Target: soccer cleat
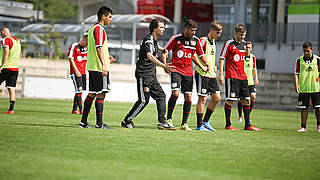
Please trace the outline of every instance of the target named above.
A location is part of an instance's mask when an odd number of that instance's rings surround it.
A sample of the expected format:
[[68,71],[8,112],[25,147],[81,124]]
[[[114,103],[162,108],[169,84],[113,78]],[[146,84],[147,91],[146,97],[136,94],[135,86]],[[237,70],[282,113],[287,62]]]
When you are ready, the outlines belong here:
[[320,134],[320,125],[318,125],[317,128],[317,132],[319,132]]
[[241,130],[237,128],[236,128],[231,125],[229,126],[225,126],[225,129],[230,130]]
[[202,126],[203,126],[210,131],[216,131],[210,124],[209,122],[203,122]]
[[176,127],[175,129],[172,125],[171,127],[167,122],[163,123],[159,123],[157,126],[158,129],[161,130],[176,130]]
[[210,131],[202,125],[201,126],[196,128],[196,130],[201,131]]
[[173,119],[167,119],[166,121],[170,126],[174,127],[172,120]]
[[238,122],[242,122],[242,117],[239,117],[238,120]]
[[112,128],[107,125],[103,123],[102,124],[101,126],[96,125],[95,128],[102,129],[114,129]]
[[[297,130],[295,131],[299,132],[307,132],[307,129],[302,127],[301,127]],[[319,133],[319,128],[318,131]]]
[[180,130],[192,131],[192,130],[186,123],[184,124],[180,127]]
[[132,121],[128,121],[124,120],[121,122],[121,126],[125,128],[134,128],[135,126],[133,122]]
[[93,128],[95,127],[91,125],[87,123],[88,124],[86,124],[82,122],[80,122],[78,126],[80,127],[78,128]]
[[243,130],[257,131],[262,131],[262,129],[258,128],[253,125],[252,125],[248,127],[243,128],[245,129]]
[[80,114],[80,111],[78,110],[74,110],[76,111],[72,111],[72,114]]
[[10,114],[14,114],[14,111],[12,110],[10,111],[5,112],[3,113]]

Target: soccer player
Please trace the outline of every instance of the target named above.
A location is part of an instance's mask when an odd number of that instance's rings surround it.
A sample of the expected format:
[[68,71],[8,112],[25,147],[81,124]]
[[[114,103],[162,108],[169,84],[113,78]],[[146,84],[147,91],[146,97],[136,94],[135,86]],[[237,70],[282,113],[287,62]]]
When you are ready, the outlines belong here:
[[[245,43],[244,39],[246,35],[246,28],[241,23],[235,27],[235,34],[234,39],[227,40],[224,45],[220,55],[219,66],[219,81],[222,85],[226,80],[225,84],[226,98],[227,100],[224,107],[225,113],[226,122],[225,129],[230,130],[240,130],[232,126],[230,119],[233,101],[238,100],[243,104],[243,109],[245,121],[245,125],[244,130],[259,131],[262,130],[250,124],[249,116],[250,118],[250,96],[248,86],[248,82],[246,74],[244,69],[245,53]],[[225,80],[223,72],[224,62],[226,63],[225,72]]]
[[[256,98],[256,89],[255,85],[257,86],[259,82],[258,77],[256,65],[256,59],[255,57],[251,52],[253,48],[253,45],[251,41],[247,41],[246,44],[246,49],[244,65],[246,74],[247,75],[249,92],[250,94],[250,114],[254,106]],[[238,101],[238,116],[239,114],[238,122],[242,122],[242,108],[243,108],[242,104]]]
[[192,130],[187,124],[187,122],[191,108],[192,93],[193,83],[193,79],[192,60],[195,53],[198,55],[205,66],[195,61],[196,64],[201,67],[204,71],[208,71],[209,67],[208,63],[204,56],[204,53],[199,40],[195,35],[197,28],[197,24],[192,20],[186,18],[184,26],[184,32],[180,34],[174,35],[168,41],[164,48],[165,48],[166,53],[171,50],[173,51],[171,61],[172,65],[176,67],[171,74],[171,85],[172,93],[170,98],[168,104],[167,122],[173,127],[172,119],[172,115],[176,104],[176,101],[179,95],[180,91],[184,94],[183,116],[180,130]]
[[88,35],[88,40],[87,69],[89,72],[89,92],[85,100],[83,113],[81,121],[79,124],[79,128],[90,128],[94,127],[87,123],[88,114],[91,108],[92,104],[95,98],[96,116],[96,124],[95,128],[107,129],[111,129],[110,127],[103,123],[102,119],[103,115],[103,110],[104,100],[106,92],[110,90],[109,77],[110,64],[115,60],[109,53],[107,41],[107,35],[105,31],[104,27],[110,24],[112,20],[112,10],[108,7],[104,6],[99,9],[97,15],[98,19],[98,23],[89,28]]
[[[68,56],[70,64],[70,75],[74,85],[75,89],[75,97],[74,95],[72,114],[82,114],[82,94],[83,90],[86,90],[86,71],[87,57],[87,53],[88,35],[84,35],[80,41],[81,42],[76,42],[74,43],[70,46]],[[76,109],[79,108],[79,110]]]
[[125,117],[123,121],[121,122],[121,126],[127,128],[135,128],[134,124],[132,120],[145,108],[149,101],[150,96],[156,100],[157,107],[158,113],[158,129],[171,130],[175,130],[175,128],[169,125],[165,120],[166,105],[165,102],[166,97],[164,92],[161,86],[156,77],[156,65],[161,66],[167,72],[172,72],[173,67],[168,64],[162,63],[158,58],[158,50],[163,50],[163,48],[159,46],[157,40],[164,34],[165,28],[164,21],[159,19],[154,19],[150,22],[149,27],[150,33],[144,38],[140,46],[139,56],[138,60],[136,64],[136,69],[135,74],[137,81],[137,85],[138,99],[132,108]]
[[14,107],[16,99],[15,89],[18,76],[19,66],[19,61],[21,50],[21,46],[20,42],[17,38],[12,36],[8,27],[5,27],[1,28],[1,34],[3,38],[3,41],[1,45],[0,58],[1,58],[0,65],[0,86],[4,80],[5,82],[6,80],[6,87],[8,90],[9,94],[10,104],[9,108],[7,112],[4,113],[9,114],[14,114]]
[[[216,131],[212,127],[209,122],[211,116],[220,100],[220,92],[218,83],[216,79],[216,71],[215,73],[216,68],[215,64],[216,48],[216,44],[215,40],[219,38],[222,32],[223,28],[222,24],[216,20],[215,22],[211,22],[208,35],[200,38],[200,43],[202,46],[207,60],[210,68],[208,72],[203,71],[199,66],[196,67],[195,74],[195,79],[197,87],[198,101],[196,109],[197,119],[197,126],[196,130],[209,131]],[[206,113],[203,119],[204,109],[207,97],[207,95],[211,95],[211,100],[206,110]],[[194,56],[195,59],[199,57]]]
[[320,68],[319,64],[320,62],[320,58],[313,54],[313,50],[311,42],[307,41],[303,44],[303,49],[304,55],[299,57],[296,61],[296,70],[294,74],[294,82],[296,91],[298,94],[298,102],[297,106],[301,111],[301,127],[296,132],[307,132],[306,126],[308,115],[308,108],[310,99],[311,99],[313,107],[315,110],[315,114],[317,121],[317,131],[320,132],[320,87],[319,78]]

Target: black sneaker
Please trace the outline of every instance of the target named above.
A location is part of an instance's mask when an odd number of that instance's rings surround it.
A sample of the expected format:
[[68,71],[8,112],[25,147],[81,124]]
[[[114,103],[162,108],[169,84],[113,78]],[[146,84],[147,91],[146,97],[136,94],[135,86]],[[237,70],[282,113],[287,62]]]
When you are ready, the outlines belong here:
[[82,122],[80,122],[78,126],[80,128],[93,128],[95,127],[87,123],[86,124]]
[[121,122],[121,126],[125,128],[135,128],[135,126],[133,122],[132,121],[128,121],[124,120]]
[[96,125],[95,128],[106,129],[114,129],[112,128],[107,125],[103,123],[102,122],[102,126],[100,126]]
[[169,125],[169,124],[165,122],[166,123],[159,123],[157,127],[159,130],[176,130],[176,128],[173,128],[175,127]]

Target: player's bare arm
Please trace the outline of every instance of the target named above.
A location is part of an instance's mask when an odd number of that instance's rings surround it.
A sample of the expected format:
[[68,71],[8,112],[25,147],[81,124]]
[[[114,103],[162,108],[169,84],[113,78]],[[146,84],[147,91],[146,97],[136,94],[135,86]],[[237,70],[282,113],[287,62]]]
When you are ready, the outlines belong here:
[[258,75],[256,67],[255,69],[254,67],[253,72],[255,80],[255,85],[257,86],[259,83]]
[[300,88],[298,84],[299,76],[298,74],[294,74],[294,83],[296,92],[299,93]]
[[200,60],[204,63],[207,69],[207,71],[206,72],[210,70],[210,69],[207,59],[206,60],[205,56],[200,56]]
[[198,59],[198,58],[195,57],[197,56],[193,56],[192,61],[204,71],[207,72],[210,70],[206,67],[208,66],[203,66]]
[[163,69],[164,67],[165,72],[172,72],[175,67],[170,65],[170,63],[163,63],[154,56],[153,57],[152,53],[148,52],[147,54],[147,58],[157,65],[158,66],[162,67]]
[[220,84],[223,84],[224,82],[224,77],[223,72],[224,74],[223,70],[224,66],[224,62],[225,60],[221,58],[219,60],[219,79],[218,79]]
[[71,67],[74,71],[77,77],[81,77],[81,73],[80,72],[76,66],[74,61],[73,58],[69,58],[69,60]]
[[2,63],[0,67],[0,74],[8,58],[9,54],[9,46],[5,46],[7,47],[4,47],[4,50],[2,59],[3,59]]
[[102,70],[103,70],[102,74],[105,76],[107,76],[108,72],[107,72],[105,60],[102,49],[102,46],[98,47],[96,47],[97,53],[97,54],[102,65]]

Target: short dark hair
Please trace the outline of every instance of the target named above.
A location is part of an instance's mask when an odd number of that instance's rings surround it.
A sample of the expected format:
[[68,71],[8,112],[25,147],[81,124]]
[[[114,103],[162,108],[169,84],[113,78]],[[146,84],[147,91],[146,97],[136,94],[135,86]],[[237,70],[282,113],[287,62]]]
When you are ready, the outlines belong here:
[[187,28],[197,28],[197,23],[196,22],[192,20],[187,17],[185,17],[184,20],[184,27]]
[[244,25],[240,24],[236,25],[238,26],[235,26],[234,30],[235,28],[235,32],[245,33],[246,31],[246,29]]
[[105,15],[107,16],[110,12],[112,15],[112,11],[111,8],[107,7],[108,6],[105,6],[101,7],[98,11],[97,15],[98,19],[99,22],[104,14]]
[[251,44],[253,48],[253,44],[252,41],[246,41],[246,45]]
[[308,41],[306,41],[305,43],[304,41],[303,48],[310,48],[308,47],[312,48],[312,43]]
[[164,23],[164,20],[160,19],[153,19],[150,23],[149,25],[149,29],[151,33],[155,30],[154,29],[158,28],[158,24],[159,22]]

